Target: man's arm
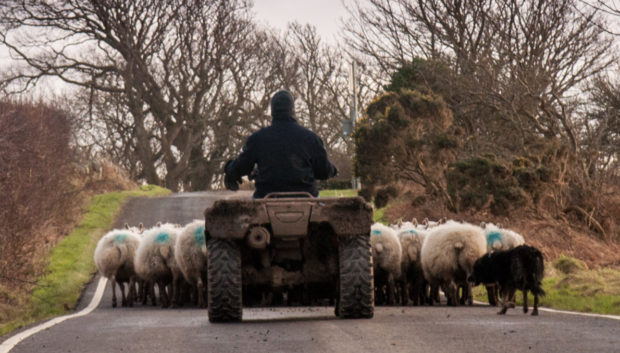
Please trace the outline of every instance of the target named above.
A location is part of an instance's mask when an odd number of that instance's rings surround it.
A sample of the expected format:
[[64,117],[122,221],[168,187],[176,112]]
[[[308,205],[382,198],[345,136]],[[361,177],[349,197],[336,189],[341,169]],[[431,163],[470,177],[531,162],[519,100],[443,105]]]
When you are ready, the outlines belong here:
[[322,141],[317,135],[316,137],[314,151],[312,158],[312,165],[315,179],[324,180],[336,176],[337,172],[336,168],[329,160],[325,149]]
[[257,160],[255,144],[252,134],[248,139],[240,154],[237,159],[228,161],[225,166],[225,177],[226,187],[232,190],[238,189],[238,185],[234,186],[235,182],[238,184],[241,180],[241,177],[245,175],[249,175],[253,169]]

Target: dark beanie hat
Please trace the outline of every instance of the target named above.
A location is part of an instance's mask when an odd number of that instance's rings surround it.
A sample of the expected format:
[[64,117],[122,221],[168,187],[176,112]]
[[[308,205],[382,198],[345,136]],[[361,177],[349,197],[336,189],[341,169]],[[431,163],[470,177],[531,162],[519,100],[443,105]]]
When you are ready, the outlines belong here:
[[274,95],[271,101],[270,108],[271,106],[271,115],[274,119],[287,118],[294,118],[294,100],[292,95],[289,91],[285,90],[281,90]]

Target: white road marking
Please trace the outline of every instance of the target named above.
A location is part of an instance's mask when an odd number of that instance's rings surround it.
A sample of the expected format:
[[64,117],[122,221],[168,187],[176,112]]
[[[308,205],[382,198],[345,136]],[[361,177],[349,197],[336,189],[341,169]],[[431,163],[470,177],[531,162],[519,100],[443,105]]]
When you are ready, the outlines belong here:
[[[593,317],[600,318],[604,318],[616,320],[620,320],[620,316],[612,315],[597,314],[591,313],[586,313],[570,311],[560,310],[542,307],[539,306],[539,311],[543,311],[547,312],[563,314],[581,316]],[[475,304],[488,305],[488,302],[474,301]]]
[[94,295],[89,305],[78,313],[58,317],[19,333],[11,337],[0,344],[0,353],[7,353],[12,349],[20,342],[28,337],[62,322],[71,319],[87,315],[93,311],[99,304],[103,296],[105,287],[107,282],[106,278],[101,277],[99,281]]

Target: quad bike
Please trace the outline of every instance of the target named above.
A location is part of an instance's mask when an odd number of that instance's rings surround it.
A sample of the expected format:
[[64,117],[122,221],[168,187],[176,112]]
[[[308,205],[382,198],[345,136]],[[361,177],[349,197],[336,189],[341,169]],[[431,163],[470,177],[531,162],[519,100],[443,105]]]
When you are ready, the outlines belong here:
[[208,315],[211,322],[242,321],[242,306],[267,306],[320,305],[335,304],[335,314],[341,318],[372,318],[374,310],[373,268],[369,241],[372,219],[372,206],[359,197],[337,198],[316,198],[307,193],[271,193],[263,199],[233,199],[216,201],[213,206],[205,210],[205,230],[208,252]]

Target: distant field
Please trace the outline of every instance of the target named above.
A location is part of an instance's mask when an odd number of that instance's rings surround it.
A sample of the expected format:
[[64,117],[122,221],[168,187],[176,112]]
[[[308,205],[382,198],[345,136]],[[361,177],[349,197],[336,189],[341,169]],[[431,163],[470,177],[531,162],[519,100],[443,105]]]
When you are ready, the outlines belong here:
[[319,194],[319,196],[326,197],[350,197],[357,196],[357,190],[351,189],[334,189],[332,190],[321,190]]

